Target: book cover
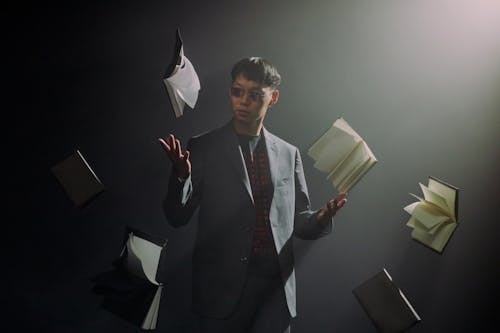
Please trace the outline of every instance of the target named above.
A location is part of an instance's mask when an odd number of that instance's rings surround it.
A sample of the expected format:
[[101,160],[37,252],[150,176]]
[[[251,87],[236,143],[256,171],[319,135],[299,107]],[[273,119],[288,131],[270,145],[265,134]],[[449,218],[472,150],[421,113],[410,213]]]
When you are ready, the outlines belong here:
[[384,333],[393,333],[404,332],[417,323],[422,320],[401,290],[396,285],[385,268],[361,284],[352,291],[354,295],[379,332]]
[[75,205],[80,208],[87,204],[90,200],[105,190],[105,187],[92,169],[79,150],[76,150],[75,152],[65,159],[53,166],[51,170]]

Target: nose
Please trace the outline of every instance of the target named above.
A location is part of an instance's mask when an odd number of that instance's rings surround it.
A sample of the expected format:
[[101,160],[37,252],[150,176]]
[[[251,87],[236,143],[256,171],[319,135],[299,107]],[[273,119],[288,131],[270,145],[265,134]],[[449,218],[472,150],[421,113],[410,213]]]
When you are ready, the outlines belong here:
[[251,103],[250,94],[247,92],[245,92],[241,98],[242,103],[246,105],[250,104]]

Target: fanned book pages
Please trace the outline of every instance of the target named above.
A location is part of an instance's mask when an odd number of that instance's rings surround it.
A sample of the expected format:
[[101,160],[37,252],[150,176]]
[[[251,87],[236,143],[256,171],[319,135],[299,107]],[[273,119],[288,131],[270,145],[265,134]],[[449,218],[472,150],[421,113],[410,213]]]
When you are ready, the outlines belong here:
[[156,330],[163,288],[163,283],[165,279],[163,268],[163,263],[165,259],[165,252],[166,240],[148,235],[140,231],[128,228],[125,244],[120,257],[115,263],[113,270],[100,274],[93,279],[95,283],[94,292],[103,296],[102,306],[109,311],[130,322],[144,330]]
[[384,333],[391,333],[404,332],[417,323],[422,320],[401,290],[396,286],[386,269],[384,269],[354,289],[353,293],[379,332]]
[[51,170],[75,205],[79,207],[82,207],[105,189],[102,183],[78,149],[74,153],[51,168]]
[[458,216],[458,195],[459,189],[440,180],[434,177],[429,177],[428,186],[419,184],[424,196],[423,198],[411,193],[410,194],[419,200],[403,208],[411,216],[406,225],[413,229],[411,234],[412,238],[418,241],[441,254],[457,226]]
[[333,124],[308,150],[308,154],[315,162],[314,166],[319,170],[328,174],[327,178],[339,192],[347,192],[362,179],[364,175],[376,164],[377,160],[373,153],[361,136],[353,130],[349,124],[342,118],[338,118]]
[[183,115],[185,104],[194,109],[197,101],[200,88],[200,82],[197,74],[191,62],[184,54],[183,42],[181,38],[179,29],[177,29],[176,36],[176,41],[173,58],[163,78],[163,81],[169,96],[175,115],[177,118]]

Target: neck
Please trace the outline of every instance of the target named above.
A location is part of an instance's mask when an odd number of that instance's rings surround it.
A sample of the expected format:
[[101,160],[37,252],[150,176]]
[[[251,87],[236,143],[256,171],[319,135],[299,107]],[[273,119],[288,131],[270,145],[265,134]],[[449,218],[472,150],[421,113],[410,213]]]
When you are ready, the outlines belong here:
[[262,120],[256,123],[246,123],[238,122],[237,120],[233,119],[233,127],[236,133],[242,135],[256,136],[260,135],[261,130],[263,126]]

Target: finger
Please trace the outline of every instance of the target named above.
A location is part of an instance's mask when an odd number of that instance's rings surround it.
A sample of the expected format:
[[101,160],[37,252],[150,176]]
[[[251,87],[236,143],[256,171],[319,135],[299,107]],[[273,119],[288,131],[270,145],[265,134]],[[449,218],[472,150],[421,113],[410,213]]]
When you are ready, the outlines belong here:
[[336,207],[338,208],[336,209],[340,209],[341,208],[346,204],[347,200],[348,199],[343,198],[345,199],[343,199],[337,203]]
[[169,136],[168,134],[164,140],[166,142],[171,146],[172,146],[172,137],[173,137],[170,133]]
[[182,158],[182,149],[180,143],[181,142],[177,139],[175,140],[176,146],[177,157],[180,159]]
[[169,150],[170,150],[171,147],[170,146],[165,139],[164,139],[160,137],[159,139],[158,137],[158,140],[162,146]]
[[330,200],[327,204],[327,208],[330,214],[334,212],[335,212],[336,208],[336,204],[334,200]]
[[171,148],[173,152],[176,152],[177,148],[176,144],[176,140],[174,136],[170,134],[168,140],[169,138],[169,143]]
[[186,150],[183,157],[184,161],[188,161],[190,156],[190,152],[187,150]]
[[161,145],[167,153],[169,155],[170,155],[171,149],[170,145],[164,140],[164,139],[160,138],[157,140],[159,141]]

